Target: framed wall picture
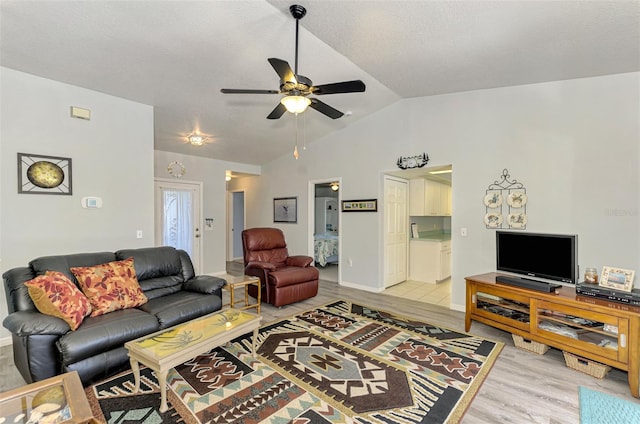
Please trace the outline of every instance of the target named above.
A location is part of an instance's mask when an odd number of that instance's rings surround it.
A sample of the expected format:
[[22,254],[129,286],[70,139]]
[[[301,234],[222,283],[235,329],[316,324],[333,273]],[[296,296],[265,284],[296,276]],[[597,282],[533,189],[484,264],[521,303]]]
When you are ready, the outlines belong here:
[[274,198],[273,204],[274,208],[274,222],[277,223],[279,222],[284,223],[297,223],[297,197],[284,197],[280,198]]
[[635,271],[604,266],[602,272],[602,276],[599,285],[605,287],[615,290],[630,292],[633,288],[634,272]]
[[17,158],[18,180],[18,193],[72,195],[72,158],[21,153],[17,153]]
[[342,212],[377,212],[377,199],[364,199],[362,200],[348,200],[342,201]]

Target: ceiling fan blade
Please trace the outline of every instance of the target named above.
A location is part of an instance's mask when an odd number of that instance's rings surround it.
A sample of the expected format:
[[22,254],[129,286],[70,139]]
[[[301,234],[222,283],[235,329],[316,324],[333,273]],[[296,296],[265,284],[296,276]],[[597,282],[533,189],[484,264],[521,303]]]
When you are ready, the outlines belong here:
[[308,106],[320,112],[333,119],[341,118],[344,114],[336,109],[317,99],[311,97],[311,104]]
[[341,82],[314,86],[312,89],[312,93],[317,95],[330,94],[346,93],[357,92],[364,92],[366,88],[365,84],[360,80],[354,80],[352,81]]
[[291,82],[297,85],[297,79],[294,73],[287,61],[275,58],[269,58],[268,60],[280,78],[284,82]]
[[279,91],[275,90],[270,90],[248,89],[224,89],[219,90],[223,93],[228,94],[279,94]]
[[286,110],[285,106],[280,103],[278,103],[278,104],[273,110],[267,117],[267,119],[279,119],[286,111]]

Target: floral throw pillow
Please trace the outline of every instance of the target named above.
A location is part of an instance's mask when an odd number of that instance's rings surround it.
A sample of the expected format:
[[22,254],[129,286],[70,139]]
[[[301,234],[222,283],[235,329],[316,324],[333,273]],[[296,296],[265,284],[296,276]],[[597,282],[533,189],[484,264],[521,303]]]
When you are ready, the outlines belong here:
[[121,261],[111,262],[91,267],[74,267],[69,269],[75,275],[84,294],[88,297],[93,309],[91,313],[92,318],[113,311],[139,306],[147,302],[147,298],[141,289],[137,279],[132,257]]
[[24,283],[28,290],[30,296],[36,307],[41,313],[57,317],[62,319],[70,326],[71,330],[75,331],[85,318],[92,310],[91,304],[85,295],[61,272],[47,271],[46,275],[41,275],[31,280]]

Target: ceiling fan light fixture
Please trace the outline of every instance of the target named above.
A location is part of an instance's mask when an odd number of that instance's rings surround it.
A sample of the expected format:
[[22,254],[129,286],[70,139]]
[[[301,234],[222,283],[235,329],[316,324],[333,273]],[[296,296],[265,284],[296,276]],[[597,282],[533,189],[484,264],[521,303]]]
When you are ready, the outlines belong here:
[[188,140],[192,145],[197,146],[201,146],[205,143],[205,139],[202,135],[198,134],[192,134],[188,136]]
[[295,114],[303,113],[311,103],[311,100],[306,97],[302,96],[295,95],[293,96],[287,96],[281,99],[281,104],[286,108],[288,112]]

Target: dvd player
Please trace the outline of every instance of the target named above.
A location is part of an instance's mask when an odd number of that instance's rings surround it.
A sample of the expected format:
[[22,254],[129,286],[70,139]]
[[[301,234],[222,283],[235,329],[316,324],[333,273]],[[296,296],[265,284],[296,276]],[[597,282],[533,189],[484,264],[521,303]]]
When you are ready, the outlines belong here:
[[551,293],[562,287],[561,285],[548,283],[531,279],[505,276],[499,275],[495,277],[496,282],[530,289],[538,291]]

